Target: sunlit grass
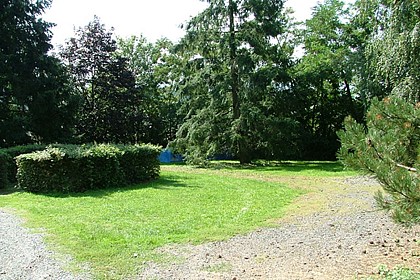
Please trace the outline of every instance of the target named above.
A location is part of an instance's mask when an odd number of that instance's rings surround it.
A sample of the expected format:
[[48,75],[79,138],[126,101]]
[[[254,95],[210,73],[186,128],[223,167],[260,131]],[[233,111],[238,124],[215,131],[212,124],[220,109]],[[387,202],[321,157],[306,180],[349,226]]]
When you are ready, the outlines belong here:
[[[169,169],[164,169],[159,180],[127,188],[96,191],[71,195],[38,195],[26,193],[14,193],[0,196],[0,207],[14,209],[26,218],[30,227],[47,229],[49,243],[67,253],[80,263],[89,262],[96,277],[104,279],[123,279],[138,272],[144,261],[156,258],[153,249],[171,243],[199,243],[207,241],[225,239],[241,233],[245,233],[260,227],[273,225],[268,222],[283,217],[286,206],[304,191],[289,188],[279,183],[211,173],[192,172],[182,167],[173,166]],[[281,172],[273,167],[255,167],[243,170],[224,168],[229,172],[239,172],[243,171],[256,173],[271,172]]]

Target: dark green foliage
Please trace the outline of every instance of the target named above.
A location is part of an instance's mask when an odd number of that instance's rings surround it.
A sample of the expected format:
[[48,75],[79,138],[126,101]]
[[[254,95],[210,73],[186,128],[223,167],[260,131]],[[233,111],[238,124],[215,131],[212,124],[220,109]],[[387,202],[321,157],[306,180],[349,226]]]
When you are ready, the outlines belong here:
[[18,146],[4,149],[0,149],[0,190],[16,183],[17,166],[16,165],[15,157],[24,154],[31,153],[35,151],[39,151],[45,149],[45,145],[28,145],[24,146]]
[[73,98],[71,89],[68,85],[68,80],[60,61],[47,53],[52,47],[50,43],[51,33],[49,29],[54,25],[43,21],[40,17],[44,10],[50,6],[51,0],[30,1],[26,0],[2,0],[0,4],[0,62],[0,147],[8,147],[30,143],[51,143],[71,137],[74,111],[77,104]]
[[117,52],[117,44],[113,37],[112,30],[108,31],[96,16],[93,21],[86,26],[77,30],[74,37],[67,41],[60,55],[66,65],[82,103],[78,115],[78,122],[76,126],[77,137],[83,142],[116,143],[128,143],[151,142],[146,136],[151,127],[148,116],[149,112],[147,108],[150,100],[147,100],[142,88],[136,86],[135,73],[129,69],[129,61]]
[[87,190],[108,188],[111,187],[120,187],[129,184],[137,183],[158,177],[159,173],[159,162],[157,158],[161,148],[150,145],[140,145],[128,146],[118,145],[102,144],[100,145],[84,145],[80,146],[72,145],[59,145],[51,146],[42,151],[23,155],[17,157],[18,173],[18,186],[24,190],[35,192],[82,192]]
[[119,155],[119,159],[120,165],[123,171],[126,182],[130,184],[156,178],[159,174],[160,162],[159,164],[158,157],[160,150],[156,146],[150,145],[136,145],[132,146],[120,146],[123,151],[123,153]]
[[345,124],[346,131],[339,133],[342,143],[339,155],[346,165],[374,175],[378,178],[387,194],[378,193],[376,198],[381,207],[390,210],[398,221],[405,222],[420,222],[420,111],[419,104],[413,104],[393,95],[381,101],[374,100],[367,116],[367,127],[357,123],[349,117]]
[[8,155],[2,151],[0,151],[0,189],[3,189],[9,185],[8,176],[8,171],[9,155]]
[[144,142],[148,142],[161,145],[166,147],[169,142],[175,139],[176,131],[183,119],[176,113],[180,103],[178,97],[180,92],[179,85],[174,82],[180,79],[179,72],[182,71],[178,62],[182,59],[173,52],[173,43],[167,39],[161,39],[154,43],[150,43],[142,36],[133,36],[126,39],[119,39],[117,53],[126,59],[128,63],[128,69],[134,73],[137,91],[141,92],[142,98],[142,103],[138,105],[139,111],[143,111],[143,119],[138,127],[139,137]]
[[179,115],[184,116],[184,120],[177,132],[177,139],[172,143],[176,150],[182,152],[189,162],[199,163],[218,154],[233,154],[243,163],[248,163],[253,159],[265,156],[271,158],[292,149],[295,135],[296,123],[278,107],[278,103],[285,103],[284,93],[289,91],[292,83],[289,71],[292,65],[291,56],[293,48],[286,31],[291,25],[282,0],[270,1],[266,0],[252,1],[239,0],[221,1],[208,1],[209,7],[188,22],[186,29],[186,35],[177,47],[179,55],[183,57],[179,86],[181,90]]
[[294,94],[288,97],[289,104],[293,107],[294,117],[302,126],[302,131],[300,135],[301,149],[301,155],[303,159],[333,160],[340,145],[335,132],[341,129],[345,117],[350,115],[357,120],[363,119],[363,111],[360,105],[359,96],[355,94],[355,68],[354,64],[357,57],[355,51],[359,45],[352,42],[349,36],[351,29],[349,21],[351,15],[344,2],[340,0],[326,0],[319,3],[313,10],[312,18],[306,21],[305,29],[302,33],[305,53],[295,68],[295,85],[293,89]]
[[346,131],[339,134],[343,145],[340,151],[340,156],[347,165],[374,174],[382,184],[386,194],[378,193],[377,200],[381,207],[392,211],[395,219],[401,222],[409,222],[420,223],[420,92],[419,88],[420,44],[420,3],[416,0],[373,2],[374,6],[373,10],[377,20],[373,34],[367,48],[369,67],[375,80],[377,93],[369,93],[374,96],[389,96],[380,101],[375,99],[367,114],[366,127],[348,118],[345,125]]

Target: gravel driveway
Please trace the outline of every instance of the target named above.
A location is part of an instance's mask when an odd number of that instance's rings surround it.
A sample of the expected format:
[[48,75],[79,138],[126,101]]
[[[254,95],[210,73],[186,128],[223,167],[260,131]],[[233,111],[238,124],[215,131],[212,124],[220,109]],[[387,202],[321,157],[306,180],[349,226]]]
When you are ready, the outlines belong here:
[[89,279],[88,275],[80,276],[76,276],[62,269],[67,263],[62,255],[60,258],[47,248],[43,240],[43,235],[38,233],[34,233],[22,226],[22,220],[16,216],[0,209],[0,280],[58,280],[76,280]]
[[[392,267],[400,265],[420,271],[420,226],[408,229],[393,223],[386,212],[376,211],[372,193],[379,187],[374,180],[364,177],[353,177],[344,179],[324,178],[320,179],[308,178],[308,189],[316,187],[317,191],[301,197],[294,205],[299,211],[278,222],[279,226],[275,228],[263,229],[245,235],[237,236],[225,241],[208,243],[200,245],[172,245],[158,249],[157,253],[166,255],[172,262],[161,264],[149,262],[135,279],[316,279],[356,279],[360,276],[367,276],[377,273],[377,264],[386,264]],[[58,257],[45,246],[42,234],[33,233],[22,226],[22,221],[14,215],[0,209],[0,280],[35,279],[90,279],[88,275],[76,276],[64,271],[66,261]]]
[[[187,245],[175,245],[159,249],[158,252],[171,256],[177,260],[171,264],[148,263],[146,270],[137,278],[144,279],[285,279],[289,280],[316,279],[324,280],[331,279],[355,279],[376,274],[378,264],[385,264],[391,267],[400,265],[420,271],[420,246],[417,242],[420,238],[420,226],[409,229],[396,225],[385,212],[376,210],[373,193],[379,186],[376,181],[365,177],[353,177],[345,179],[321,179],[317,182],[311,182],[312,186],[321,186],[317,193],[302,197],[298,203],[304,213],[279,221],[279,227],[259,230],[243,236],[237,236],[226,241],[209,243],[197,246]],[[326,198],[325,204],[315,212],[310,203],[321,198]],[[328,185],[327,180],[335,181]],[[328,186],[333,186],[330,190]]]

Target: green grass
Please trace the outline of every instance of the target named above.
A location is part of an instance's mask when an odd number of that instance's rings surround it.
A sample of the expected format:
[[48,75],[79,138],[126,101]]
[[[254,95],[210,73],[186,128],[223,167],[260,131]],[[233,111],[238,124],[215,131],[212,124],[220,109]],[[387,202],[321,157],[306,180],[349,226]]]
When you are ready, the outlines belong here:
[[[301,169],[300,174],[313,173],[308,170],[315,169],[319,174],[336,173],[334,165],[326,166],[324,172],[322,163],[304,164],[294,163],[295,167],[287,165],[283,172],[278,165],[242,168],[236,167],[224,167],[225,173],[217,175],[214,171],[194,172],[187,168],[174,166],[162,171],[161,178],[155,181],[126,188],[87,192],[82,194],[62,195],[38,195],[20,192],[0,195],[0,207],[13,209],[26,218],[28,226],[35,228],[44,228],[48,234],[48,243],[63,252],[68,253],[79,263],[88,262],[98,279],[123,279],[138,272],[145,260],[156,260],[163,257],[155,254],[152,249],[172,243],[198,243],[229,238],[237,234],[249,232],[260,227],[271,226],[270,222],[283,216],[286,208],[298,195],[303,194],[302,190],[292,189],[278,183],[248,178],[229,176],[229,172],[249,172],[257,174],[277,174],[290,173],[293,168]],[[309,169],[305,171],[305,164]]]
[[375,278],[371,277],[367,279],[370,280],[376,279],[387,280],[416,280],[420,279],[420,273],[417,273],[409,269],[402,267],[397,267],[393,269],[389,269],[386,265],[382,265],[378,267],[379,271],[379,275]]
[[336,161],[261,161],[257,161],[251,164],[244,166],[235,161],[214,161],[209,164],[209,169],[221,169],[234,172],[249,173],[253,174],[258,173],[265,176],[297,176],[295,175],[303,176],[324,177],[347,176],[353,176],[359,174],[355,171],[346,169],[343,165]]

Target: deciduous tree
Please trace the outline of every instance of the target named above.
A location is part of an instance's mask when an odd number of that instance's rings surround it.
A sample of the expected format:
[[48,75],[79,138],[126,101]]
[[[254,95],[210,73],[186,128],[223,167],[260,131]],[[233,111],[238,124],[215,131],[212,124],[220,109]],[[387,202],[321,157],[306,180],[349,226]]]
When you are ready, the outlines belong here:
[[351,14],[342,0],[327,0],[314,7],[312,17],[306,21],[302,34],[304,54],[295,68],[295,75],[296,83],[294,88],[295,94],[296,118],[303,127],[303,131],[301,135],[302,143],[302,156],[307,159],[334,159],[340,145],[336,133],[341,129],[344,118],[349,114],[359,120],[363,119],[363,111],[357,95],[353,92],[354,88],[355,65],[353,64],[356,58],[355,47],[351,40],[352,28],[350,24]]
[[77,30],[75,36],[68,41],[61,51],[60,56],[67,66],[69,72],[73,79],[74,85],[82,99],[82,105],[78,115],[77,132],[82,141],[87,141],[127,143],[144,141],[143,134],[146,128],[144,124],[143,95],[135,88],[135,77],[128,67],[127,60],[116,53],[117,46],[111,31],[107,31],[104,25],[100,23],[100,19],[96,17],[86,26]]

